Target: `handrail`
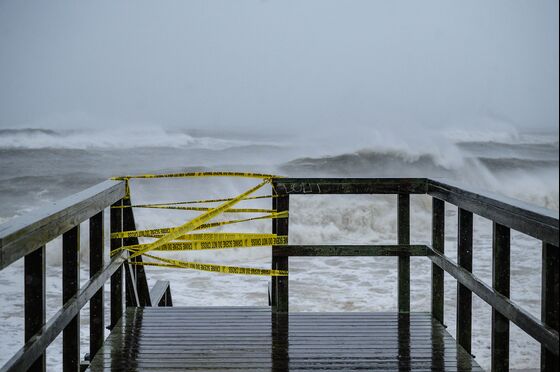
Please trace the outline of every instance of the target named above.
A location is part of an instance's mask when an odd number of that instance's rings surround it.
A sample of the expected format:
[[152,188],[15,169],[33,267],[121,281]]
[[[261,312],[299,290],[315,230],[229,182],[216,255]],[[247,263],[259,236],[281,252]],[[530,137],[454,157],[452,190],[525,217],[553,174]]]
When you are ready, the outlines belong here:
[[423,178],[280,178],[275,180],[275,184],[278,194],[427,194],[494,221],[508,227],[556,246],[559,246],[559,233],[558,212],[534,206],[518,200],[487,192],[475,190],[471,187],[461,186],[451,181],[447,181]]
[[108,180],[62,200],[50,206],[13,219],[0,226],[0,270],[37,249],[91,217],[125,196],[125,182]]
[[[453,276],[457,282],[457,305],[456,340],[467,352],[471,352],[472,334],[472,293],[476,294],[492,307],[492,371],[500,371],[509,369],[509,330],[511,321],[541,344],[541,369],[545,371],[558,371],[559,339],[559,267],[560,261],[558,212],[529,205],[521,201],[457,185],[453,182],[420,178],[395,179],[391,178],[281,178],[273,180],[273,190],[278,196],[273,202],[273,208],[282,211],[289,211],[289,196],[293,194],[305,195],[332,194],[397,194],[397,244],[392,246],[377,245],[339,246],[316,246],[308,245],[272,246],[272,269],[289,270],[289,257],[307,256],[398,256],[398,313],[410,313],[410,256],[426,254],[432,262],[432,314],[435,320],[444,323],[444,271]],[[511,233],[510,228],[542,241],[542,257],[541,318],[537,318],[510,300],[510,257]],[[488,285],[472,274],[473,248],[473,214],[490,219],[493,223],[492,260],[492,286]],[[410,194],[426,194],[432,197],[432,247],[410,245]],[[445,256],[445,202],[458,206],[457,221],[457,264]],[[273,278],[271,288],[271,303],[274,313],[288,313],[289,283],[281,278]],[[273,233],[288,235],[288,220],[273,221]]]
[[[542,365],[545,370],[554,370],[558,362],[558,299],[559,225],[557,212],[528,205],[520,201],[460,186],[453,182],[421,178],[281,178],[273,180],[273,192],[279,197],[271,199],[275,210],[289,211],[289,194],[397,194],[398,241],[393,245],[306,245],[272,246],[272,269],[288,270],[290,256],[398,256],[398,306],[401,313],[410,312],[410,256],[427,256],[432,262],[432,314],[436,320],[443,322],[443,272],[447,272],[456,279],[458,285],[457,316],[457,342],[469,352],[471,347],[472,292],[491,305],[493,313],[492,330],[492,369],[497,370],[507,369],[509,346],[509,321],[514,323],[542,344]],[[79,361],[79,323],[77,319],[80,310],[89,300],[97,310],[89,315],[96,319],[96,340],[90,345],[93,356],[99,348],[103,337],[103,284],[111,278],[111,328],[120,319],[122,312],[122,275],[126,280],[127,306],[172,306],[169,282],[160,282],[149,292],[142,265],[125,266],[126,270],[121,269],[126,260],[124,252],[117,256],[103,269],[102,260],[104,247],[103,210],[112,205],[120,208],[111,208],[111,232],[136,229],[131,208],[122,209],[122,205],[130,205],[130,199],[125,199],[126,189],[124,181],[106,181],[59,202],[48,208],[12,220],[0,226],[0,270],[25,256],[25,345],[0,371],[27,369],[41,363],[44,371],[44,351],[57,335],[64,331],[64,353],[69,359],[63,363],[73,370]],[[509,299],[510,228],[543,241],[542,316],[540,321]],[[63,234],[63,284],[66,302],[54,317],[45,324],[45,244]],[[493,280],[491,287],[472,274],[473,213],[493,221]],[[426,194],[432,196],[432,246],[410,244],[410,194]],[[95,257],[90,280],[80,291],[78,274],[79,224],[90,218],[90,246]],[[445,230],[445,202],[458,206],[458,263],[453,262],[444,254]],[[273,313],[288,312],[288,277],[273,277],[271,290]],[[288,218],[273,220],[273,234],[288,235]],[[138,241],[111,239],[112,250]]]
[[84,287],[58,311],[16,354],[0,369],[0,372],[25,370],[31,366],[35,361],[46,349],[50,344],[65,328],[79,312],[81,308],[85,305],[121,266],[125,261],[127,256],[125,252],[124,251],[112,258],[111,262],[104,269],[89,280]]
[[[0,270],[19,259],[24,257],[24,309],[25,321],[24,334],[25,344],[0,370],[5,371],[16,371],[25,370],[44,371],[46,367],[45,350],[54,339],[62,333],[63,343],[63,370],[76,371],[80,365],[80,310],[86,303],[90,303],[90,356],[94,355],[102,345],[104,337],[104,284],[111,279],[111,328],[122,316],[122,268],[128,254],[124,252],[114,257],[105,268],[102,262],[105,254],[104,209],[110,208],[111,222],[111,232],[120,232],[125,224],[135,230],[132,210],[122,216],[121,209],[111,208],[114,204],[121,206],[126,195],[126,184],[122,181],[106,181],[55,203],[51,206],[14,219],[0,226]],[[45,288],[46,274],[46,244],[62,235],[62,262],[63,306],[50,320],[46,321],[46,293]],[[90,279],[80,290],[79,279],[80,225],[89,219]],[[129,295],[137,286],[127,285],[131,280],[134,285],[137,277],[133,272],[124,274],[127,280],[126,291]],[[122,245],[122,240],[114,240],[111,244],[117,246]]]
[[322,257],[326,256],[349,257],[418,256],[426,256],[436,264],[451,275],[460,283],[464,285],[484,301],[535,339],[557,355],[559,351],[559,337],[558,332],[537,319],[508,298],[491,288],[473,274],[460,267],[444,255],[435,251],[431,247],[424,245],[342,245],[334,244],[332,245],[292,245],[280,246],[275,249],[275,255],[285,257]]
[[559,217],[558,212],[536,206],[514,199],[499,195],[462,186],[449,181],[439,181],[428,178],[427,189],[427,194],[498,223],[507,227],[557,246],[559,245]]

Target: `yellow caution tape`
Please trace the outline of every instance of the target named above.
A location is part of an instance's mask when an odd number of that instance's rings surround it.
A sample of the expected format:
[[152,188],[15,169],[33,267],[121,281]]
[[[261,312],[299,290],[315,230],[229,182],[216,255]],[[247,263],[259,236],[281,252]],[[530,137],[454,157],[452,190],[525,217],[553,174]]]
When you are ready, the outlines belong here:
[[127,176],[113,177],[113,180],[145,179],[162,178],[179,178],[202,177],[237,177],[254,178],[265,179],[269,180],[275,178],[280,178],[280,176],[273,175],[269,174],[253,173],[241,172],[188,172],[186,173],[156,174],[131,175]]
[[[288,244],[288,237],[274,234],[248,233],[229,233],[225,232],[192,234],[191,231],[206,229],[223,225],[267,218],[288,218],[288,211],[278,212],[272,209],[252,208],[232,208],[238,203],[244,200],[249,200],[278,197],[273,187],[273,195],[255,196],[250,195],[279,176],[266,174],[235,172],[193,172],[189,173],[151,174],[117,177],[112,179],[125,181],[126,192],[125,199],[130,197],[129,179],[201,177],[215,177],[219,176],[259,178],[262,182],[239,195],[232,198],[212,199],[183,202],[119,206],[114,208],[132,208],[130,207],[199,211],[204,213],[178,227],[122,232],[112,234],[111,238],[150,237],[156,239],[154,242],[122,247],[111,252],[113,254],[121,249],[130,251],[129,260],[141,255],[148,257],[159,262],[143,262],[130,261],[131,264],[139,264],[155,266],[193,269],[198,270],[234,274],[277,276],[287,276],[289,271],[240,267],[184,261],[160,257],[147,253],[154,250],[163,251],[198,250],[255,247]],[[212,222],[208,221],[223,213],[266,213],[266,215],[243,219]],[[201,207],[180,206],[186,204],[213,203],[216,202],[223,203],[215,207]]]
[[206,229],[225,225],[238,223],[251,221],[263,219],[273,219],[288,218],[288,211],[284,211],[280,212],[272,213],[268,215],[249,218],[233,220],[222,221],[211,223],[204,224],[195,229],[196,230]]
[[[263,236],[247,237],[242,235],[250,235],[248,234],[239,234],[239,238],[227,239],[212,239],[177,242],[166,243],[154,249],[157,251],[180,251],[203,250],[208,250],[234,248],[242,248],[257,247],[277,245],[288,245],[288,236],[277,236],[274,234],[262,234],[267,236]],[[137,245],[125,246],[113,251],[112,254],[125,249],[133,253],[144,248],[147,244],[139,244]]]
[[[145,204],[121,206],[112,206],[111,208],[121,209],[128,208],[138,208],[156,206],[165,206],[189,204],[198,204],[220,202],[229,201],[234,198],[223,198],[221,199],[208,199],[188,201],[179,202],[157,203]],[[261,196],[247,197],[242,200],[252,200],[272,198],[276,198],[281,197],[278,195],[263,195]]]
[[[249,218],[223,221],[216,222],[203,224],[196,228],[195,231],[217,227],[225,225],[238,223],[251,221],[263,219],[269,219],[288,218],[288,211],[272,213],[268,215]],[[112,239],[128,238],[133,237],[149,237],[158,238],[170,232],[176,228],[157,228],[159,229],[154,229],[130,231],[112,233],[111,236]],[[181,237],[177,239],[181,239]]]
[[288,276],[288,271],[284,270],[277,270],[253,268],[229,266],[194,262],[189,262],[159,257],[148,254],[144,255],[148,257],[157,260],[161,261],[164,263],[152,262],[144,262],[140,263],[136,262],[129,262],[132,264],[137,264],[151,266],[157,266],[179,268],[191,269],[212,272],[230,274],[256,275],[261,276]]
[[[197,211],[208,211],[214,209],[210,207],[190,207],[162,205],[163,206],[153,206],[148,205],[144,206],[136,206],[134,207],[141,208],[164,209],[178,210]],[[273,213],[277,211],[275,210],[267,209],[251,208],[230,208],[222,213]]]
[[208,211],[189,221],[153,242],[132,254],[129,258],[133,258],[155,249],[180,237],[193,230],[232,207],[243,199],[261,188],[266,184],[270,182],[270,179],[267,179],[231,200],[219,205],[219,206]]
[[273,238],[278,236],[276,234],[268,233],[251,233],[229,232],[218,232],[214,233],[201,233],[187,234],[176,240],[193,241],[211,241],[224,240],[243,239],[266,238]]

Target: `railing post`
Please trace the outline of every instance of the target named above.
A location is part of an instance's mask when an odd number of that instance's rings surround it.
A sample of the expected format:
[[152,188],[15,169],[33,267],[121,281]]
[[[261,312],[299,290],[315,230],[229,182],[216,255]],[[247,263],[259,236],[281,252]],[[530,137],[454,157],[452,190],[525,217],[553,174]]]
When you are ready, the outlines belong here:
[[[104,213],[102,211],[92,217],[89,222],[90,247],[90,279],[97,273],[103,269],[104,263]],[[91,361],[103,344],[104,340],[104,292],[103,287],[90,299],[90,359]]]
[[[149,291],[144,266],[140,265],[130,265],[128,272],[133,274],[128,281],[129,275],[126,276],[127,280],[126,281],[127,286],[126,290],[127,294],[127,306],[131,306],[135,305],[130,300],[136,300],[137,302],[136,306],[151,306]],[[123,231],[131,231],[136,230],[136,226],[131,202],[130,197],[123,200],[122,218],[123,220]],[[123,239],[123,246],[140,244],[137,237]],[[132,259],[133,262],[142,262],[142,256],[140,256]]]
[[[111,281],[110,285],[111,291],[111,323],[108,328],[112,330],[122,316],[123,307],[122,296],[122,265],[111,277]],[[111,233],[122,232],[122,208],[122,200],[115,202],[110,209],[110,227]],[[111,251],[122,247],[122,239],[115,239],[111,238],[110,242]]]
[[[41,329],[45,322],[46,317],[45,306],[46,301],[45,282],[45,245],[30,253],[24,257],[24,299],[25,331],[24,337],[26,342]],[[45,354],[42,354],[27,371],[37,372],[46,370],[46,361]]]
[[[62,289],[63,304],[70,300],[79,291],[79,280],[80,264],[79,260],[80,250],[80,226],[78,225],[67,232],[63,234],[63,257],[62,261],[63,281],[63,291]],[[80,358],[80,317],[78,313],[63,330],[63,372],[75,372],[79,370]]]
[[[398,259],[398,309],[399,313],[410,313],[410,257],[400,256]],[[410,244],[410,194],[398,194],[397,232],[398,236],[398,244]]]
[[[471,353],[472,312],[472,292],[466,287],[457,282],[457,312],[456,333],[458,342],[467,352]],[[458,251],[457,255],[458,259],[458,265],[468,271],[472,273],[472,258],[473,214],[463,209],[459,208],[458,215]]]
[[[445,238],[445,202],[436,198],[432,198],[432,248],[438,252],[444,254]],[[444,271],[438,266],[432,263],[432,283],[431,300],[432,316],[441,323],[444,324]]]
[[[541,307],[541,320],[546,324],[559,332],[560,318],[559,310],[560,302],[560,283],[559,276],[560,254],[559,247],[547,243],[543,243],[542,252],[542,284]],[[559,357],[543,346],[541,348],[541,371],[558,371],[560,368]]]
[[[288,312],[289,306],[289,297],[288,276],[283,277],[272,277],[272,312]],[[275,255],[275,250],[277,246],[272,246],[272,269],[281,270],[289,270],[289,264],[288,257],[283,257]],[[273,232],[280,236],[288,235],[288,218],[273,219],[274,223],[275,221]],[[273,207],[279,212],[289,210],[289,195],[284,195],[273,198]],[[274,184],[273,185],[273,194],[276,195]]]
[[[493,222],[493,249],[492,264],[493,268],[492,275],[492,285],[494,289],[501,294],[509,298],[510,294],[510,229],[500,224]],[[492,371],[505,371],[509,370],[509,320],[504,316],[493,308],[492,311],[492,327],[491,344],[492,348],[491,355],[491,367]]]

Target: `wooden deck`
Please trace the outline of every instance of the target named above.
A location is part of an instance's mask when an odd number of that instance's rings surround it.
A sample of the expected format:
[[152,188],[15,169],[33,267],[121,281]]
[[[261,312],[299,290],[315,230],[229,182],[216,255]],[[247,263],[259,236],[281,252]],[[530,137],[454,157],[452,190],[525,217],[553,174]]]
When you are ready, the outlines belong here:
[[399,370],[432,371],[439,370],[482,371],[471,356],[455,341],[442,325],[427,313],[415,313],[400,316],[396,313],[290,313],[286,315],[273,315],[269,307],[171,307],[149,308],[131,307],[112,332],[90,365],[90,371],[306,371],[328,370],[332,371],[381,370],[392,371]]

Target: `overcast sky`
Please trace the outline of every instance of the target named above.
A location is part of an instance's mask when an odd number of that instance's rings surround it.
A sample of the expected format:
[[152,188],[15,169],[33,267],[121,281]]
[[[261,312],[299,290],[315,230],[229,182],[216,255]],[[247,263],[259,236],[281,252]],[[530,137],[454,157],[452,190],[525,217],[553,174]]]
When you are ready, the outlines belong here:
[[0,1],[0,128],[80,125],[134,124],[140,123],[189,128],[257,128],[264,131],[281,127],[293,130],[318,126],[379,126],[396,123],[417,126],[471,125],[481,118],[492,118],[522,127],[557,130],[559,118],[559,29],[557,0],[494,1],[372,1],[284,0],[252,1],[238,0],[162,1]]

